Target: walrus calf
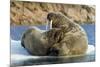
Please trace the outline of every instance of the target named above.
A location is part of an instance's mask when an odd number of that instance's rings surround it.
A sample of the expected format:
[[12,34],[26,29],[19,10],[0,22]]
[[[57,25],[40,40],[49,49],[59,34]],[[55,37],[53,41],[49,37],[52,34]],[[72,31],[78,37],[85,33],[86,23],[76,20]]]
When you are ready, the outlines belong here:
[[76,23],[72,21],[67,17],[65,16],[61,13],[55,13],[51,12],[53,13],[48,13],[47,18],[47,20],[51,22],[52,20],[52,29],[51,29],[47,31],[42,33],[39,31],[35,29],[30,29],[25,32],[22,37],[21,42],[22,46],[26,48],[32,55],[44,56],[48,55],[46,56],[65,56],[80,55],[84,55],[86,53],[88,45],[88,41],[86,33],[81,26]]
[[61,13],[52,13],[54,12],[50,13],[47,15],[47,19],[50,21],[52,21],[52,29],[46,32],[47,33],[46,36],[48,37],[49,45],[51,45],[51,46],[48,50],[47,55],[56,56],[65,56],[80,55],[84,55],[86,53],[88,45],[88,41],[86,33],[81,26],[76,23],[72,21],[67,17],[65,16]]

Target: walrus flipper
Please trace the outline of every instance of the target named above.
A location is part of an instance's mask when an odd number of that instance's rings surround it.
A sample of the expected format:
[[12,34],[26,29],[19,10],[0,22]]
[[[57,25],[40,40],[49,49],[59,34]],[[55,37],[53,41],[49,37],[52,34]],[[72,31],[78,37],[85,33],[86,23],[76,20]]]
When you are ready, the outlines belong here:
[[21,46],[25,48],[24,41],[25,35],[23,35],[21,39]]

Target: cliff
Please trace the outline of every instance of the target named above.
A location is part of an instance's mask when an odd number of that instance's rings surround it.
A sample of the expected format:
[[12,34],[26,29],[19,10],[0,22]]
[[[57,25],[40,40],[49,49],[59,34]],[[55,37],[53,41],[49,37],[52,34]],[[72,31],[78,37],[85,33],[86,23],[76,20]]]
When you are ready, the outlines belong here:
[[95,23],[95,6],[93,5],[77,5],[73,4],[75,5],[71,4],[61,4],[47,3],[31,2],[15,1],[11,1],[11,5],[9,6],[11,6],[10,10],[11,14],[10,12],[11,17],[10,15],[11,23],[9,24],[14,25],[41,25],[39,24],[44,25],[47,21],[46,22],[46,17],[48,13],[49,12],[61,12],[65,15],[71,19],[75,22],[81,24],[91,24]]

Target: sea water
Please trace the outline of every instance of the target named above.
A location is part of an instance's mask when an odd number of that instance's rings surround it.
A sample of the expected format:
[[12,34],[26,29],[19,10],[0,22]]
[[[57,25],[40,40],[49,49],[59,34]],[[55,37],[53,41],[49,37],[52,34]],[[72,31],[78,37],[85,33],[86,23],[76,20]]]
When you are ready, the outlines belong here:
[[[11,26],[10,31],[10,35],[11,39],[16,40],[20,40],[22,35],[25,30],[29,29],[30,26]],[[85,30],[87,34],[88,38],[88,43],[92,45],[95,45],[95,25],[93,24],[83,24],[85,25],[81,25]],[[42,26],[44,25],[40,26],[35,26],[42,30],[45,30],[46,28],[46,26]],[[31,25],[31,27],[32,27],[32,26]]]

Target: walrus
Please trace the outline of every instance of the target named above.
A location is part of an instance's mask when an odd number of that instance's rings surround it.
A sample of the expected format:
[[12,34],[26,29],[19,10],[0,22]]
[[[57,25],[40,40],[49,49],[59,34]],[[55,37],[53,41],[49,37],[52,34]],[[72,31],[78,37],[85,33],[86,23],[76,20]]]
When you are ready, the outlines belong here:
[[46,38],[42,33],[41,31],[34,27],[35,28],[30,28],[23,33],[21,39],[21,44],[31,55],[40,56],[46,56],[47,51],[46,53],[47,50],[45,50],[49,47],[47,46],[48,42]]
[[30,54],[34,55],[43,56],[65,56],[80,55],[84,55],[86,53],[88,46],[88,41],[86,33],[82,27],[78,24],[72,21],[67,17],[61,13],[57,12],[56,13],[54,12],[50,12],[52,13],[48,13],[47,18],[47,19],[50,23],[52,20],[52,27],[51,29],[46,31],[42,33],[39,31],[33,28],[34,29],[30,29],[23,33],[21,41],[22,46],[28,50]]
[[72,21],[67,17],[61,13],[56,13],[52,12],[47,15],[47,19],[50,21],[52,21],[52,29],[46,32],[46,36],[48,37],[49,45],[50,45],[52,46],[48,49],[47,54],[47,55],[54,56],[65,56],[80,55],[84,55],[86,53],[88,46],[88,42],[87,35],[83,28],[78,24]]

